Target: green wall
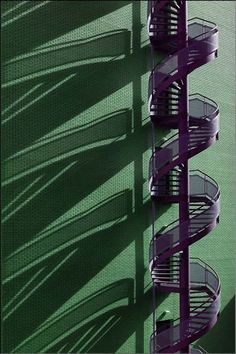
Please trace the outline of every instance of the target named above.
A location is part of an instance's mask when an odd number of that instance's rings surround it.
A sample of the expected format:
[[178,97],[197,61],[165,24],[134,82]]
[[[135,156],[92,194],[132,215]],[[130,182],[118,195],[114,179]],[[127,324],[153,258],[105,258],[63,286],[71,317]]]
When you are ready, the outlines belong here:
[[219,46],[218,59],[194,72],[190,77],[190,87],[192,92],[201,92],[202,94],[214,99],[219,105],[220,109],[220,139],[216,144],[196,157],[192,159],[191,168],[200,168],[215,179],[219,183],[221,191],[221,207],[220,224],[214,231],[191,248],[191,255],[200,257],[210,264],[219,275],[221,280],[222,290],[222,308],[221,317],[219,322],[212,331],[203,338],[199,340],[199,343],[212,353],[228,353],[235,352],[235,330],[234,321],[235,307],[234,303],[235,285],[235,245],[236,223],[235,217],[236,203],[236,186],[235,153],[236,149],[235,138],[235,28],[235,1],[191,1],[189,4],[189,12],[191,17],[198,17],[205,18],[216,23],[219,28]]
[[[28,353],[49,352],[92,352],[149,353],[149,337],[152,331],[152,292],[148,267],[148,256],[151,233],[151,218],[147,179],[151,140],[151,131],[147,110],[147,87],[150,69],[150,51],[146,30],[147,1],[34,1],[28,2],[4,1],[2,5],[3,23],[2,31],[3,45],[3,112],[2,116],[3,194],[2,239],[3,259],[3,351]],[[217,101],[221,111],[221,125],[220,142],[191,160],[191,168],[200,168],[219,182],[222,193],[222,208],[219,228],[191,247],[191,255],[200,257],[214,268],[220,275],[222,284],[222,316],[215,328],[198,342],[211,353],[234,352],[234,332],[235,246],[234,237],[236,229],[235,213],[236,177],[235,169],[234,110],[234,2],[228,1],[190,1],[188,15],[202,17],[218,23],[220,32],[220,50],[218,59],[190,75],[190,91],[199,92]],[[164,310],[169,310],[172,317],[178,313],[178,296],[159,294],[157,315],[161,317]],[[159,228],[175,219],[177,215],[177,206],[158,206]],[[159,130],[157,140],[171,132]]]

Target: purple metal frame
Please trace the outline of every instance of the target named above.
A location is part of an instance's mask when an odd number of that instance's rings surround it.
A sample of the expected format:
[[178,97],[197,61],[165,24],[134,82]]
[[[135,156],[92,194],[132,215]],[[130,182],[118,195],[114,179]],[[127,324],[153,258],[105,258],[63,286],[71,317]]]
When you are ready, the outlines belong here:
[[[150,271],[152,276],[154,293],[153,301],[154,313],[153,323],[156,328],[155,307],[157,291],[163,291],[168,293],[175,292],[179,293],[180,303],[180,318],[173,320],[171,324],[160,329],[155,328],[150,341],[150,353],[174,353],[179,351],[183,353],[200,353],[205,351],[201,348],[193,348],[190,344],[209,331],[217,321],[220,310],[220,281],[218,276],[212,268],[199,259],[189,258],[189,246],[203,237],[216,227],[219,221],[220,205],[220,190],[218,184],[212,178],[198,170],[188,172],[188,159],[206,149],[219,138],[219,109],[217,104],[212,100],[199,94],[189,95],[187,77],[195,69],[216,58],[218,49],[218,29],[214,23],[198,18],[187,20],[187,1],[182,0],[166,1],[148,1],[148,32],[154,55],[156,49],[167,52],[167,58],[153,68],[149,81],[149,110],[153,131],[153,151],[149,167],[149,186],[152,199],[153,211],[153,236],[150,246]],[[179,218],[160,232],[155,232],[156,206],[158,202],[179,204]],[[155,142],[156,130],[159,126],[178,129],[178,133],[157,147]]]

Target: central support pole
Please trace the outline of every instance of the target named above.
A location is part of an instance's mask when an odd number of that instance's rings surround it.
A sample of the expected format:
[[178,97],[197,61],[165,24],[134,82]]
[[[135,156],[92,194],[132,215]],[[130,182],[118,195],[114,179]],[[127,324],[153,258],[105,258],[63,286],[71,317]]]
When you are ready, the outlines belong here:
[[[190,290],[190,279],[189,272],[190,274],[189,259],[189,248],[187,248],[181,253],[180,276],[180,286],[181,290],[180,297],[180,311],[181,323],[180,334],[183,340],[188,333],[188,322],[190,310],[189,296]],[[189,195],[189,182],[188,161],[186,157],[186,161],[181,165],[180,188],[179,216],[180,224],[180,239],[183,240],[188,236],[189,202],[190,200]],[[189,119],[188,86],[187,75],[181,82],[182,89],[181,90],[180,110],[179,129],[179,150],[180,154],[187,155],[188,143]],[[185,1],[180,13],[180,18],[178,31],[179,33],[179,45],[181,49],[188,46],[188,24],[187,22],[188,18],[187,1]],[[186,57],[179,56],[179,71],[186,61]],[[189,344],[180,351],[183,353],[189,353]]]

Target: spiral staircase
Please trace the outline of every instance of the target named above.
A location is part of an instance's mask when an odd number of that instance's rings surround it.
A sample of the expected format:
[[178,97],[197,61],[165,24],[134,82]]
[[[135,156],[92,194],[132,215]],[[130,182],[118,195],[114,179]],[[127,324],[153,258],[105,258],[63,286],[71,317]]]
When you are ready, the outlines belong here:
[[[199,94],[189,95],[186,89],[186,77],[194,70],[216,58],[218,47],[218,29],[214,23],[198,18],[194,18],[188,21],[182,15],[182,11],[186,4],[183,0],[173,1],[148,1],[148,32],[154,55],[155,49],[166,51],[167,57],[161,63],[155,66],[151,73],[149,83],[149,112],[155,137],[157,127],[166,127],[172,129],[179,129],[179,123],[182,118],[184,104],[187,99],[188,113],[188,118],[187,130],[183,133],[179,131],[157,147],[154,139],[152,156],[150,160],[149,171],[149,186],[155,215],[155,205],[160,202],[167,203],[182,203],[181,184],[181,179],[186,161],[211,146],[219,137],[219,109],[217,104],[212,100]],[[183,252],[191,245],[205,236],[216,227],[219,221],[220,203],[220,190],[218,184],[209,176],[198,170],[188,172],[189,184],[188,191],[188,218],[183,222],[178,219],[157,233],[153,225],[153,236],[150,247],[150,270],[155,290],[169,293],[175,292],[181,294],[184,290],[181,286],[181,279]],[[175,353],[182,352],[201,353],[204,349],[197,349],[190,345],[210,330],[218,320],[220,309],[220,295],[221,289],[219,277],[211,267],[198,258],[189,258],[189,264],[188,317],[175,319],[169,324],[157,329],[155,318],[154,323],[155,328],[150,341],[150,353]]]

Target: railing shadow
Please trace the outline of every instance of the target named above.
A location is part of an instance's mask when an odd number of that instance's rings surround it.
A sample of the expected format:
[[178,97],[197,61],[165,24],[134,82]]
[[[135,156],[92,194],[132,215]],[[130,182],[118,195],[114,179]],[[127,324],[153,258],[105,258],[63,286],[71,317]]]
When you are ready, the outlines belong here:
[[91,321],[91,318],[98,316],[105,312],[107,307],[113,305],[121,300],[126,300],[125,303],[133,303],[133,279],[126,278],[110,284],[91,295],[91,297],[81,302],[77,301],[70,306],[61,314],[48,321],[36,329],[33,336],[28,338],[29,340],[12,349],[15,352],[27,352],[29,347],[34,352],[49,352],[49,348],[51,347],[51,343],[54,343],[68,336],[72,332],[79,329],[82,326]]
[[[5,154],[5,197],[9,202],[33,181],[43,177],[22,203],[18,203],[14,214],[5,221],[3,232],[8,236],[4,238],[3,251],[7,258],[4,273],[9,281],[5,283],[5,301],[12,301],[6,314],[4,348],[8,352],[15,349],[27,352],[39,352],[43,345],[48,352],[56,350],[53,346],[68,344],[68,352],[79,338],[91,327],[99,328],[111,315],[118,320],[115,324],[107,327],[102,337],[96,332],[96,343],[89,344],[90,337],[85,337],[77,347],[88,352],[115,352],[135,332],[136,352],[144,352],[144,322],[152,312],[150,291],[144,292],[144,274],[147,266],[144,262],[144,232],[150,225],[150,202],[143,203],[143,153],[150,148],[150,127],[142,124],[142,75],[148,71],[146,60],[147,47],[141,47],[140,1],[132,4],[133,38],[132,53],[128,52],[130,32],[124,31],[91,41],[81,46],[81,60],[91,56],[97,47],[99,57],[125,55],[122,59],[106,62],[82,63],[77,74],[77,68],[62,69],[46,74],[43,64],[53,61],[54,47],[47,47],[49,57],[42,62],[38,59],[37,73],[43,73],[40,77],[36,75],[31,81],[26,77],[34,72],[35,60],[22,65],[25,82],[5,88],[6,94],[11,96],[16,87],[22,95],[33,85],[39,85],[43,82],[42,90],[50,93],[17,117],[9,120],[4,124]],[[126,248],[134,241],[135,259],[135,301],[129,300],[129,304],[115,309],[107,309],[105,290],[91,301],[87,298],[88,310],[84,311],[82,305],[73,314],[74,323],[67,332],[59,321],[41,336],[41,329],[47,320]],[[24,26],[27,22],[27,16],[20,18],[5,37],[9,39],[9,46],[4,53],[7,59],[27,52],[94,19],[129,3],[125,1],[93,2],[65,2],[49,3],[35,12],[35,23],[44,22],[47,11],[53,12],[53,19],[50,23],[51,33],[39,30],[36,25],[34,35],[26,32]],[[133,86],[132,99],[132,109],[121,109],[103,117],[94,123],[47,138],[46,134],[131,82]],[[77,214],[54,227],[49,225],[102,185],[131,162],[134,162],[134,188],[116,194],[115,185],[113,195],[85,213]],[[123,293],[111,285],[112,290],[107,292],[111,306]],[[78,314],[88,318],[88,322],[77,329]],[[16,74],[16,67],[12,66],[7,80],[20,79]],[[105,312],[92,320],[89,315],[103,308]],[[71,51],[65,47],[65,56],[71,55]],[[56,85],[69,77],[61,87]],[[16,47],[10,48],[14,37]],[[66,22],[68,11],[72,17]],[[25,43],[17,42],[25,36]],[[75,10],[80,10],[79,20]],[[69,323],[65,316],[63,324]],[[20,291],[21,302],[17,303]],[[56,91],[50,91],[54,85]],[[167,210],[163,208],[159,215]],[[59,334],[67,336],[62,339]],[[51,343],[46,342],[51,337]]]
[[[49,230],[49,235],[44,235],[19,251],[6,262],[2,276],[6,279],[4,304],[7,300],[6,295],[11,299],[11,292],[17,292],[17,288],[22,289],[25,283],[25,279],[32,279],[37,272],[44,269],[36,281],[27,287],[31,290],[30,298],[24,290],[15,300],[7,310],[3,312],[4,316],[4,330],[8,334],[5,345],[13,346],[20,342],[49,317],[103,268],[121,251],[124,244],[120,239],[124,225],[127,221],[120,225],[122,219],[127,220],[130,208],[132,207],[131,192],[127,190],[104,200],[103,205],[99,205],[84,215],[73,217],[70,223],[60,225],[59,230]],[[24,299],[21,304],[17,305],[18,299]],[[14,317],[14,331],[11,331],[12,323]],[[124,239],[126,244],[132,241]],[[48,298],[45,303],[45,293]],[[7,281],[7,275],[11,280]],[[97,252],[100,248],[102,252]]]
[[[127,191],[107,200],[89,213],[72,219],[70,223],[60,225],[61,229],[51,230],[41,239],[27,246],[11,257],[5,265],[5,270],[10,272],[6,275],[12,278],[5,286],[5,293],[10,294],[12,290],[16,291],[16,278],[19,289],[24,286],[26,275],[30,280],[39,270],[45,269],[41,275],[41,285],[34,284],[33,291],[28,299],[18,307],[13,312],[6,320],[4,325],[5,331],[9,333],[8,337],[11,344],[18,343],[35,329],[69,299],[102,269],[107,265],[134,240],[136,236],[134,232],[135,225],[140,224],[144,231],[149,225],[148,221],[140,223],[145,211],[150,208],[149,203],[132,213],[132,206],[131,191]],[[61,274],[60,269],[54,273],[55,266],[61,263],[72,252],[70,260],[63,264],[63,273]],[[10,331],[12,324],[13,315],[15,322],[15,331]],[[45,294],[47,294],[47,301],[45,304]],[[20,321],[24,316],[24,323]],[[113,225],[108,226],[111,220]],[[62,274],[67,274],[65,279]],[[23,293],[21,297],[27,296]],[[78,268],[78,272],[74,271]],[[61,285],[63,280],[63,288]]]
[[[151,301],[151,288],[144,293],[140,303],[143,309],[141,319],[140,316],[140,307],[135,303],[131,303],[126,306],[121,306],[114,309],[101,316],[98,317],[83,328],[80,329],[85,333],[88,332],[89,328],[93,327],[94,336],[92,341],[89,333],[83,339],[78,341],[79,335],[81,333],[76,332],[69,338],[70,342],[60,342],[51,350],[55,351],[64,346],[63,351],[70,352],[76,351],[77,352],[100,353],[100,352],[107,353],[116,352],[126,340],[136,332],[140,319],[144,322],[152,314]],[[106,328],[99,332],[99,326],[104,325],[105,322],[107,324]],[[160,303],[167,297],[163,294],[160,298]],[[73,351],[70,351],[72,347]]]
[[3,67],[3,88],[34,79],[38,77],[42,78],[46,75],[75,67],[79,67],[86,63],[86,67],[91,63],[107,61],[129,53],[130,45],[130,31],[121,29],[102,33],[83,39],[63,43],[59,45],[52,45],[33,51],[8,62]]
[[[81,44],[74,44],[73,47],[69,46],[33,55],[29,55],[24,59],[8,64],[9,68],[9,74],[18,77],[29,77],[26,82],[3,89],[3,100],[9,104],[13,101],[15,97],[19,100],[15,93],[20,92],[18,95],[24,97],[28,92],[29,96],[25,98],[17,105],[18,109],[14,107],[13,113],[3,114],[2,127],[4,139],[3,152],[3,159],[22,149],[60,125],[73,118],[99,100],[102,94],[105,98],[109,93],[105,92],[106,82],[104,82],[108,68],[106,65],[110,64],[110,70],[114,71],[115,66],[112,61],[115,57],[118,61],[118,57],[128,55],[130,46],[130,32],[126,30],[107,32]],[[22,131],[22,135],[13,140],[12,135],[12,131]],[[27,134],[21,129],[22,125],[26,125],[31,134]],[[32,73],[38,70],[41,77],[34,79]],[[71,63],[75,62],[76,68],[65,65],[68,61]],[[50,74],[45,71],[39,70],[48,65],[49,67]],[[89,63],[90,56],[97,60],[93,63]],[[3,73],[7,74],[7,68],[3,68]],[[11,144],[7,143],[11,138]],[[32,87],[36,90],[32,92]]]
[[97,122],[76,128],[68,130],[60,134],[55,135],[48,139],[44,138],[41,139],[29,147],[17,153],[10,158],[5,160],[4,165],[3,184],[5,179],[7,184],[11,181],[15,181],[31,173],[42,169],[42,168],[61,160],[65,160],[73,156],[77,158],[83,153],[87,151],[91,151],[97,147],[104,146],[121,137],[127,134],[131,131],[131,111],[127,109],[122,109],[118,111],[101,117]]
[[[107,202],[96,210],[85,216],[75,220],[68,226],[64,226],[60,232],[51,233],[51,237],[42,240],[25,249],[14,257],[8,261],[12,263],[10,276],[15,276],[5,287],[5,292],[10,294],[12,290],[16,290],[14,285],[17,278],[17,287],[22,288],[25,282],[25,276],[30,279],[40,270],[45,270],[40,274],[41,284],[39,288],[35,283],[28,299],[25,293],[20,295],[26,300],[17,308],[17,297],[11,306],[15,309],[4,321],[5,332],[9,333],[7,339],[11,346],[20,342],[42,323],[59,308],[91,279],[95,277],[98,272],[103,269],[123,250],[128,247],[135,238],[133,233],[134,227],[142,217],[147,205],[133,213],[128,211],[130,207],[131,197],[129,190]],[[71,253],[71,256],[62,267],[63,274],[57,265],[62,263]],[[101,218],[107,226],[111,218],[113,225],[102,228]],[[13,315],[15,320],[14,325],[15,331],[10,331],[12,324]],[[139,314],[141,317],[146,307],[141,307]],[[21,268],[23,274],[19,274],[20,269],[25,263],[25,269]],[[114,216],[112,217],[108,211],[114,210]],[[140,322],[136,322],[136,329],[140,326]],[[145,230],[148,224],[144,224],[143,227]],[[47,294],[47,300],[45,304],[45,294]],[[20,320],[24,316],[24,323]],[[98,225],[100,230],[96,231]],[[138,310],[139,305],[135,304]],[[69,243],[70,239],[74,242]],[[62,275],[67,274],[66,278]],[[78,268],[78,272],[74,271]],[[63,288],[61,285],[63,281]],[[74,237],[78,234],[77,238]]]
[[[65,72],[48,75],[44,82],[48,83],[50,89],[67,78],[70,78],[54,91],[43,97],[43,103],[40,101],[36,102],[18,116],[4,124],[2,130],[5,143],[3,147],[3,158],[8,158],[16,152],[25,148],[49,132],[83,112],[87,109],[131,82],[134,76],[133,68],[138,58],[144,57],[148,47],[144,47],[137,53],[133,53],[120,60],[103,63],[89,64],[80,69],[79,75],[74,69],[69,69],[65,77]],[[22,135],[16,139],[12,138],[12,131],[22,131]],[[147,70],[145,62],[141,62],[143,75]],[[27,130],[31,134],[27,134],[22,130],[22,126],[27,126]],[[39,79],[30,83],[36,86],[41,82]],[[47,86],[42,86],[42,89],[47,91]],[[10,140],[12,144],[6,144]],[[125,75],[120,75],[121,71]],[[11,96],[11,90],[9,94]]]
[[[208,333],[199,340],[198,339],[197,345],[201,345],[208,353],[235,353],[235,295],[224,308],[223,311],[221,311],[219,320],[210,332]],[[224,334],[222,337],[222,332]]]
[[[2,36],[3,42],[5,42],[3,54],[3,61],[7,60],[21,54],[26,53],[35,48],[43,44],[82,26],[116,10],[130,3],[130,1],[110,1],[105,3],[82,1],[49,1],[46,5],[39,8],[37,10],[26,16],[19,17],[16,21],[3,28]],[[24,12],[23,8],[19,9],[15,15],[12,11],[9,15],[10,19]],[[31,7],[36,6],[33,1]]]
[[[3,232],[9,235],[4,241],[4,254],[9,254],[26,242],[27,244],[33,236],[43,231],[48,225],[59,217],[108,180],[113,175],[129,164],[133,157],[134,151],[132,147],[137,137],[135,134],[127,134],[127,137],[121,140],[110,142],[110,140],[105,144],[105,138],[110,131],[110,138],[118,132],[122,135],[127,133],[126,129],[129,125],[129,110],[115,116],[115,121],[110,117],[115,126],[111,127],[109,119],[97,124],[100,137],[104,135],[104,145],[98,146],[78,153],[77,151],[64,161],[57,163],[57,169],[54,165],[40,169],[40,175],[46,175],[46,182],[44,179],[35,192],[35,196],[23,208],[18,210],[14,216],[13,223],[11,218],[3,224]],[[53,179],[66,166],[70,166],[72,162],[76,162],[57,179],[52,184],[48,185],[49,181]],[[28,223],[28,218],[36,208],[41,218],[35,218],[34,223]],[[41,156],[50,164],[47,160],[50,154],[43,148]],[[74,138],[72,133],[72,142],[77,140],[80,136],[83,141],[82,135],[83,129],[80,135],[76,132]],[[14,234],[21,231],[23,233],[21,238],[15,239]],[[35,154],[32,155],[32,163],[37,162],[37,149]],[[44,203],[49,194],[53,204],[49,203]],[[90,140],[89,133],[91,128],[88,128],[88,135],[83,138],[87,141]],[[63,149],[68,149],[70,139],[66,143]],[[39,171],[37,170],[33,175],[33,179],[37,177]],[[45,185],[46,187],[37,196],[36,192],[41,190]],[[97,162],[98,160],[103,168],[98,168]],[[143,140],[143,149],[145,149],[146,144]],[[56,150],[54,144],[53,155]],[[10,184],[8,189],[12,188],[12,184]],[[65,197],[62,199],[62,192]],[[17,180],[13,185],[17,185]],[[92,134],[94,141],[96,139]],[[121,137],[118,134],[117,138]]]

